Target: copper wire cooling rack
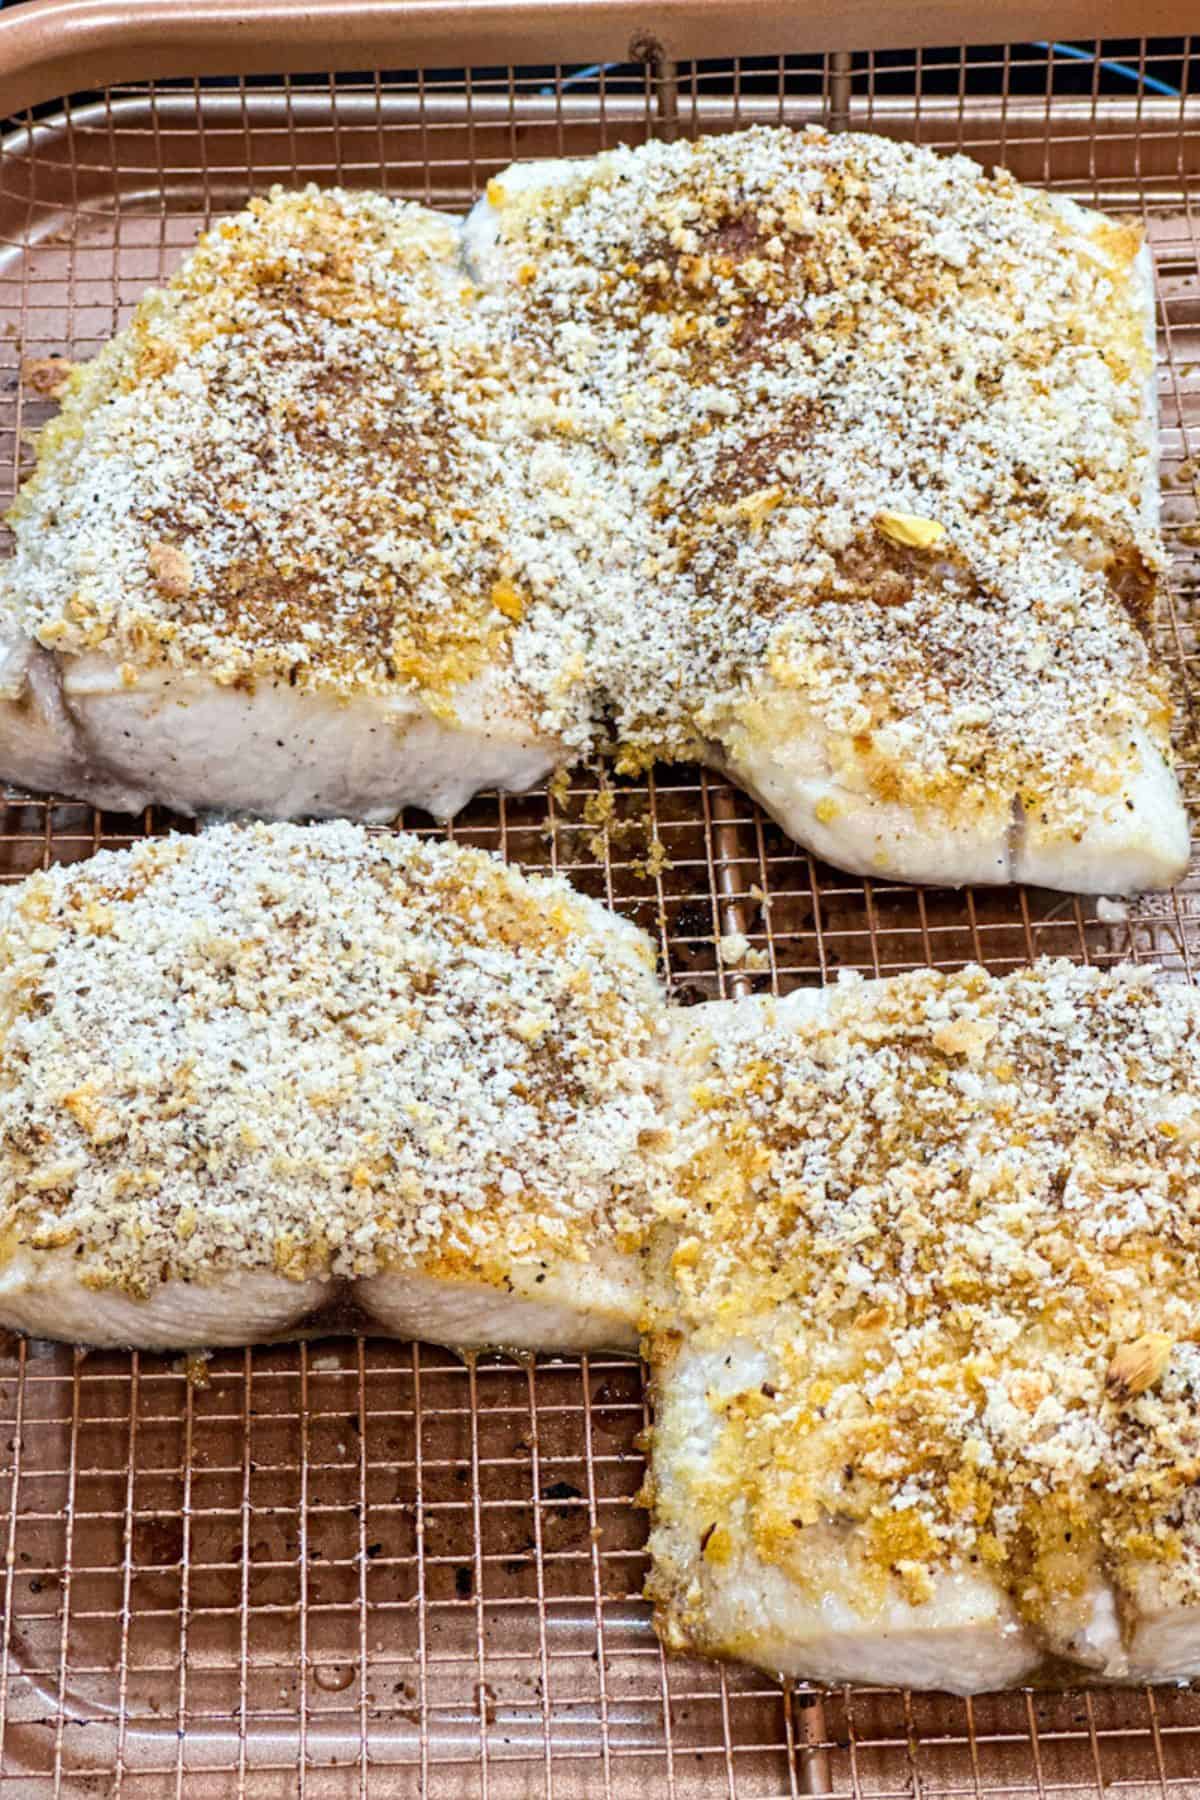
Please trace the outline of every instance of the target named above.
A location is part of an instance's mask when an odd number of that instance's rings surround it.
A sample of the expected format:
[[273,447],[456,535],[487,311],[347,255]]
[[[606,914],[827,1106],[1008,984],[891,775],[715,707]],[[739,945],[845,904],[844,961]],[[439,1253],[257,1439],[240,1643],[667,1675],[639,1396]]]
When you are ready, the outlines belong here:
[[[1200,1794],[1200,1699],[1183,1689],[994,1696],[968,1703],[895,1691],[812,1691],[661,1654],[639,1596],[644,1570],[638,1435],[647,1420],[639,1365],[625,1358],[460,1360],[428,1347],[346,1336],[215,1356],[205,1365],[5,1341],[0,1348],[0,1790],[11,1796],[386,1797],[672,1796],[679,1800],[830,1793],[864,1796]],[[180,66],[182,13],[156,47],[111,15],[79,48],[80,5],[42,8],[42,39],[0,40],[0,104],[24,104],[0,151],[0,478],[11,493],[28,464],[27,432],[48,414],[39,360],[90,356],[214,216],[274,181],[338,180],[459,207],[513,156],[585,152],[616,141],[766,120],[875,128],[969,153],[1143,220],[1158,273],[1166,521],[1173,563],[1161,637],[1180,689],[1184,786],[1196,792],[1191,704],[1199,535],[1193,454],[1200,452],[1200,104],[1157,89],[1189,88],[1192,51],[1187,41],[811,55],[818,15],[806,12],[804,54],[690,62],[712,24],[703,5],[670,13],[680,44],[628,38],[619,9],[592,1],[544,26],[550,64],[313,78],[248,75],[270,65],[264,25],[198,32],[196,78],[100,85],[119,67]],[[627,784],[580,777],[567,797],[482,798],[454,825],[453,836],[567,875],[653,932],[681,999],[928,965],[1014,967],[1038,953],[1155,959],[1190,980],[1200,953],[1200,885],[1119,908],[1033,891],[923,891],[850,879],[800,853],[729,786],[685,768]],[[6,879],[173,827],[159,812],[135,820],[10,794],[0,817],[0,873]],[[299,22],[291,52],[280,0],[270,0],[279,60],[308,56],[314,33],[328,29],[327,61],[345,63],[377,11],[349,0]],[[529,44],[529,10],[487,6],[488,56],[510,22],[514,45]],[[718,940],[742,931],[756,954],[726,969]]]

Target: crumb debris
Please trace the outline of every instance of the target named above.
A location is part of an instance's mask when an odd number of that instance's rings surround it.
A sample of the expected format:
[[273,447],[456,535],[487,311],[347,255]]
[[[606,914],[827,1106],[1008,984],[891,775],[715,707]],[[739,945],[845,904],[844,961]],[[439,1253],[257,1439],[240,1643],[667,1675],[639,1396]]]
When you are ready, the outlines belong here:
[[674,867],[673,863],[662,840],[650,825],[651,834],[646,857],[637,867],[637,871],[643,878],[655,880]]
[[172,1364],[174,1372],[184,1376],[189,1387],[194,1390],[203,1391],[211,1386],[211,1351],[202,1350],[189,1353]]
[[21,379],[33,392],[43,397],[58,399],[66,392],[75,366],[64,357],[51,356],[25,359],[21,365]]

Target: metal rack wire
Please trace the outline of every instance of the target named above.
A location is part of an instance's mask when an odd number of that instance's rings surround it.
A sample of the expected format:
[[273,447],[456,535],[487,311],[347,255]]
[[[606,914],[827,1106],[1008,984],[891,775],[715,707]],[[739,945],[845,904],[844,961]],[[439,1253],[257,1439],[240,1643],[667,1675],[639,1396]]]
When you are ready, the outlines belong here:
[[[645,1405],[638,1364],[620,1358],[462,1361],[426,1347],[347,1337],[215,1356],[202,1368],[151,1356],[87,1355],[14,1341],[0,1344],[0,1792],[17,1796],[293,1796],[667,1796],[897,1795],[1200,1794],[1200,1705],[1188,1692],[1009,1694],[967,1703],[897,1692],[784,1690],[757,1675],[663,1657],[641,1601],[644,1526],[635,1506]],[[48,413],[35,363],[92,354],[212,217],[275,180],[363,183],[458,207],[513,156],[578,153],[652,133],[819,119],[920,138],[1141,217],[1155,252],[1159,289],[1166,526],[1174,563],[1161,637],[1180,690],[1184,787],[1198,799],[1194,735],[1200,427],[1200,106],[1187,98],[1193,49],[1173,40],[1072,57],[1051,46],[681,64],[659,55],[580,76],[577,67],[128,85],[54,104],[17,120],[0,152],[0,484],[10,493],[24,472],[28,431]],[[657,935],[666,974],[683,999],[976,959],[1002,969],[1042,954],[1153,959],[1192,979],[1200,952],[1200,882],[1120,908],[1033,891],[924,891],[848,878],[798,851],[735,790],[691,769],[663,769],[636,783],[581,774],[566,797],[480,798],[455,824],[454,836],[567,874]],[[0,874],[5,879],[179,824],[156,813],[134,820],[10,795],[0,817]],[[750,959],[725,967],[719,939],[734,930],[750,939]],[[1114,84],[1101,65],[1117,58],[1129,72]]]

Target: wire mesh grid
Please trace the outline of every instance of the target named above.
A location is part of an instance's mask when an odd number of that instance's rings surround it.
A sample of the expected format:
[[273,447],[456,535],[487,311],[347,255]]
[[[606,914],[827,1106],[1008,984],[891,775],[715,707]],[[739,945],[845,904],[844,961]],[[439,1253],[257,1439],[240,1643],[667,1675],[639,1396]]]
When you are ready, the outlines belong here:
[[[889,1795],[1200,1795],[1200,1706],[1186,1690],[1001,1695],[964,1703],[888,1690],[820,1693],[661,1654],[639,1596],[644,1570],[639,1436],[647,1418],[639,1365],[625,1358],[478,1359],[346,1334],[193,1362],[0,1343],[0,1789],[13,1795],[421,1797]],[[1160,632],[1181,696],[1181,774],[1192,797],[1200,448],[1200,226],[1192,193],[1200,152],[1190,43],[1173,41],[669,65],[649,49],[642,65],[128,86],[59,103],[15,122],[0,154],[0,479],[10,492],[27,469],[29,431],[47,415],[46,359],[90,356],[214,216],[274,181],[337,180],[460,207],[513,156],[586,153],[619,140],[772,120],[876,128],[970,154],[1142,218],[1158,275],[1164,502],[1173,569]],[[455,822],[453,836],[562,873],[652,931],[673,990],[683,1000],[975,959],[1002,970],[1046,952],[1093,960],[1154,959],[1189,979],[1200,950],[1200,881],[1121,907],[1033,891],[945,891],[860,881],[819,864],[786,840],[736,789],[686,767],[626,782],[584,772],[562,796],[481,797]],[[0,816],[0,876],[6,879],[185,824],[153,811],[137,820],[10,794]],[[751,949],[730,966],[720,940],[736,931]]]

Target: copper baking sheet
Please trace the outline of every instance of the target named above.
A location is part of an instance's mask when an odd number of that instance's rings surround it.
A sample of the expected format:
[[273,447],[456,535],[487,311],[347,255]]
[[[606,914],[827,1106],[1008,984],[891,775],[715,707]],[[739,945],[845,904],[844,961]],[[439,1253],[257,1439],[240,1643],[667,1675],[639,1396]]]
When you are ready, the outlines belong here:
[[[1188,1690],[1002,1695],[968,1703],[898,1692],[786,1690],[760,1676],[662,1656],[641,1600],[644,1524],[635,1506],[645,1409],[639,1365],[623,1358],[462,1361],[434,1348],[343,1335],[293,1346],[217,1354],[201,1369],[162,1357],[89,1354],[9,1340],[0,1346],[0,1790],[13,1796],[378,1797],[674,1796],[678,1800],[829,1793],[862,1796],[1200,1794],[1200,1702]],[[207,220],[274,181],[337,180],[459,206],[514,155],[578,153],[659,131],[729,128],[756,119],[847,122],[958,149],[1143,219],[1158,269],[1166,521],[1174,565],[1161,634],[1180,689],[1184,786],[1196,796],[1191,704],[1200,530],[1188,458],[1200,450],[1200,285],[1195,184],[1200,165],[1200,111],[1191,103],[1084,79],[1043,46],[823,63],[656,64],[583,75],[567,69],[126,86],[55,104],[17,122],[0,152],[0,482],[9,494],[27,463],[26,433],[50,412],[22,372],[32,358],[92,355],[150,283],[169,273]],[[610,822],[596,775],[580,775],[564,804],[544,793],[474,802],[453,833],[533,866],[552,866],[647,926],[682,1000],[734,991],[715,951],[722,931],[743,929],[766,962],[741,988],[825,981],[843,966],[875,974],[975,958],[1004,969],[1045,951],[1084,959],[1153,958],[1188,980],[1200,955],[1200,882],[1117,909],[1036,891],[957,892],[865,883],[818,864],[783,839],[736,790],[685,768],[614,786]],[[0,815],[0,874],[6,879],[179,823],[155,812],[135,820],[11,794]],[[1178,45],[1126,49],[1135,76],[1180,69]],[[669,859],[657,876],[645,864],[655,838]]]

